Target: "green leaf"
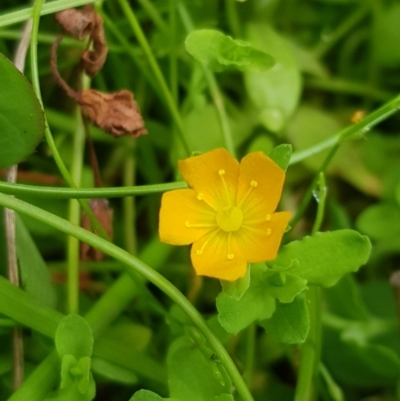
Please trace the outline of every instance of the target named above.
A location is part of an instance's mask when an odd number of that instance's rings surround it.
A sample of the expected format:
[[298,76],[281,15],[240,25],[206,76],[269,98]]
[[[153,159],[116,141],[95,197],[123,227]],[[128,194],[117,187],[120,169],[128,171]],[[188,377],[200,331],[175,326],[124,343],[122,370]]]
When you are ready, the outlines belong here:
[[0,168],[5,168],[20,162],[27,156],[33,152],[38,144],[41,140],[45,130],[44,115],[41,106],[32,88],[27,80],[17,69],[14,64],[0,53],[0,74],[1,80],[0,103],[0,124],[1,128],[0,145]]
[[241,70],[255,69],[258,70],[265,70],[271,68],[274,64],[273,58],[268,54],[258,50],[254,49],[250,43],[239,40],[235,40],[218,31],[205,29],[206,30],[197,30],[189,34],[185,42],[186,50],[198,61],[206,64],[212,69],[216,71],[221,71],[227,68],[231,67]]
[[31,236],[20,217],[16,214],[16,242],[17,254],[21,276],[21,280],[26,291],[44,304],[55,309],[56,303],[56,295],[55,290],[51,282],[51,278],[47,267]]
[[[371,245],[368,237],[360,235],[357,231],[345,229],[331,232],[317,233],[315,235],[306,237],[298,241],[294,241],[283,247],[275,260],[267,263],[268,265],[282,268],[282,271],[288,272],[306,279],[309,283],[328,287],[334,285],[345,273],[357,271],[368,259],[371,249]],[[295,261],[299,263],[292,263]]]
[[259,322],[260,325],[266,330],[268,334],[272,336],[278,341],[290,344],[294,344],[303,343],[307,337],[310,325],[306,299],[303,293],[295,298],[293,302],[289,303],[283,303],[277,302],[276,310],[270,319]]
[[211,401],[235,401],[232,395],[228,394],[221,394],[223,395],[213,397]]
[[211,351],[209,356],[204,355],[196,345],[185,336],[178,339],[172,344],[168,352],[167,361],[170,396],[182,400],[199,401],[210,400],[214,397],[225,393],[229,394],[231,389],[231,382],[223,367],[218,360],[215,360]]
[[269,130],[273,132],[279,132],[290,118],[298,103],[301,90],[301,79],[300,72],[294,58],[292,50],[288,43],[269,26],[266,24],[250,24],[246,30],[246,37],[254,46],[271,55],[276,62],[273,68],[267,71],[244,71],[245,82],[248,94],[255,105],[259,110],[260,116],[260,122]]
[[221,284],[223,289],[223,292],[227,294],[228,296],[237,300],[239,300],[247,290],[249,288],[250,282],[250,269],[247,269],[246,275],[244,277],[240,278],[237,280],[232,282],[221,280]]
[[345,318],[359,320],[364,320],[368,318],[368,313],[363,303],[360,292],[355,280],[351,274],[347,274],[334,286],[324,290],[324,296],[331,312]]
[[57,328],[55,339],[56,349],[61,358],[65,355],[72,355],[78,360],[84,357],[89,357],[92,355],[93,343],[93,336],[91,328],[88,322],[82,317],[75,314],[71,314],[62,319]]
[[217,308],[219,313],[218,318],[221,325],[227,332],[235,334],[246,327],[253,322],[257,320],[263,320],[268,318],[274,313],[275,307],[275,300],[271,294],[266,289],[267,277],[266,273],[267,267],[263,264],[251,265],[251,279],[249,288],[239,300],[232,298],[222,291],[218,296],[216,302]]
[[268,155],[282,170],[286,171],[286,170],[289,165],[292,153],[292,145],[288,144],[282,144],[278,146],[272,149],[272,150]]
[[[268,270],[268,281],[266,289],[270,295],[278,300],[283,303],[291,303],[297,295],[304,291],[307,287],[307,280],[291,273],[275,272],[272,270]],[[277,282],[277,279],[282,279],[281,283]]]
[[157,393],[150,392],[152,391],[142,389],[142,390],[137,391],[129,400],[130,401],[164,401],[162,400],[169,401],[179,401],[178,399],[174,398],[163,398],[156,394]]

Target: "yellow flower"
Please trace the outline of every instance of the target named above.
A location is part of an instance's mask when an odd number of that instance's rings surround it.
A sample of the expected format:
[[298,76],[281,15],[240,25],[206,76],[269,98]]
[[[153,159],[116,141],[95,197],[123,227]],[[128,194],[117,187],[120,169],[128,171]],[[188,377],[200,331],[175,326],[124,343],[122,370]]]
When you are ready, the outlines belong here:
[[159,233],[161,241],[175,245],[184,245],[193,244],[191,250],[191,260],[197,274],[232,281],[244,276],[248,268],[248,264],[270,260],[275,258],[290,217],[290,212],[274,213],[279,201],[285,176],[284,171],[268,157],[261,152],[250,153],[242,159],[240,164],[225,149],[217,149],[202,155],[179,161],[179,168],[183,177],[192,189],[174,190],[163,194],[160,215]]

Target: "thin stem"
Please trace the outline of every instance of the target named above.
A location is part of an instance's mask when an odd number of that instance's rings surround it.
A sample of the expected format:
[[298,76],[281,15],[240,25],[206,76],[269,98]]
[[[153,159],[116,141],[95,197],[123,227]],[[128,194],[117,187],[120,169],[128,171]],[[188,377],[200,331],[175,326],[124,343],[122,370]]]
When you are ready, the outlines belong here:
[[[291,222],[290,221],[291,226],[295,226],[302,217],[305,211],[312,196],[312,192],[316,185],[319,178],[320,174],[324,172],[339,148],[341,144],[336,144],[330,151],[319,169],[312,182],[308,188],[306,194],[304,195],[295,215]],[[0,188],[1,190],[1,185]]]
[[155,7],[153,3],[148,0],[138,0],[138,1],[143,8],[151,18],[157,28],[165,34],[169,35],[169,28],[160,15],[157,8]]
[[313,52],[316,57],[321,58],[341,39],[359,23],[363,19],[367,16],[369,10],[369,6],[362,5],[362,7],[358,7],[349,17],[342,22],[340,26],[335,29],[329,36],[329,40],[322,41],[314,48]]
[[112,198],[130,196],[138,196],[159,193],[172,190],[189,188],[188,187],[187,183],[183,181],[163,184],[144,185],[140,186],[126,187],[94,188],[75,188],[55,187],[37,186],[21,184],[12,184],[0,181],[0,191],[6,194],[9,194],[17,196],[25,196],[54,199],[73,199],[108,198]]
[[175,103],[178,104],[178,65],[177,61],[176,28],[177,22],[176,13],[176,0],[169,0],[169,32],[171,43],[171,49],[169,57],[170,75],[170,82],[171,94]]
[[236,38],[239,37],[240,33],[240,29],[241,25],[237,10],[237,2],[232,0],[225,0],[225,7],[228,21],[230,29],[232,33]]
[[179,137],[188,156],[191,156],[191,148],[186,138],[181,117],[178,109],[169,90],[163,75],[146,38],[127,0],[118,0],[120,5],[126,16],[137,39],[147,58],[154,75],[163,94],[167,106],[175,123]]
[[[301,350],[301,359],[299,371],[299,375],[296,387],[295,396],[295,401],[310,401],[316,398],[315,390],[317,377],[319,372],[320,353],[321,345],[321,291],[319,286],[310,286],[310,290],[306,293],[308,309],[310,320],[310,330],[306,340]],[[313,224],[312,235],[319,231],[322,223],[325,208],[326,192],[325,180],[322,171],[318,177],[317,187],[316,189],[317,213],[314,225]]]
[[[124,235],[125,249],[131,254],[135,255],[137,250],[137,245],[135,225],[136,221],[135,217],[136,205],[134,197],[124,197],[123,201],[124,217]],[[133,186],[135,182],[135,169],[136,165],[134,157],[133,148],[129,155],[126,159],[124,165],[123,177],[123,181],[124,187],[129,186]]]
[[[51,14],[67,9],[77,7],[95,2],[97,0],[55,0],[43,5],[40,10],[40,16]],[[0,15],[0,27],[12,25],[18,23],[23,22],[31,18],[34,11],[34,7],[28,7],[21,10]]]
[[[235,157],[235,147],[233,141],[233,137],[226,112],[222,94],[220,90],[217,82],[213,73],[207,66],[202,63],[199,63],[202,69],[210,90],[210,93],[217,111],[222,133],[226,148],[231,155]],[[192,21],[189,14],[186,9],[182,2],[178,2],[178,9],[180,13],[181,18],[186,30],[189,33],[195,29]]]
[[397,112],[400,107],[400,94],[376,110],[364,117],[360,122],[351,125],[345,128],[338,133],[324,141],[321,142],[305,150],[294,153],[290,161],[290,165],[297,163],[324,150],[332,147],[342,141],[358,138],[370,131],[370,129]]
[[[79,249],[80,243],[74,236],[69,236],[67,240],[67,267],[68,275],[67,284],[68,304],[67,309],[69,314],[75,313],[79,312]],[[76,127],[73,141],[73,145],[71,169],[72,180],[79,185],[82,174],[85,137],[85,130],[80,111],[77,108],[76,113]],[[80,216],[81,212],[79,202],[72,198],[69,202],[69,207],[68,218],[69,222],[76,225],[80,225]]]
[[128,273],[135,279],[138,272],[156,286],[174,301],[187,315],[204,336],[217,355],[219,359],[224,366],[231,378],[238,392],[244,401],[254,401],[247,387],[232,360],[227,352],[215,335],[211,331],[201,315],[180,291],[165,278],[140,260],[113,244],[80,227],[74,226],[69,222],[53,214],[27,203],[16,199],[7,195],[0,193],[0,205],[7,207],[36,219],[66,234],[71,235],[116,259],[124,264]]
[[[41,104],[43,107],[43,102],[42,100],[39,79],[38,65],[37,48],[37,39],[39,24],[40,14],[43,2],[43,0],[37,0],[33,10],[33,21],[31,43],[30,48],[30,52],[32,83],[33,89]],[[45,139],[51,151],[55,161],[63,177],[70,187],[77,188],[60,155],[56,146],[47,121],[45,121]],[[103,238],[108,238],[107,234],[89,207],[86,201],[80,199],[80,203],[82,208],[88,216],[93,226]]]

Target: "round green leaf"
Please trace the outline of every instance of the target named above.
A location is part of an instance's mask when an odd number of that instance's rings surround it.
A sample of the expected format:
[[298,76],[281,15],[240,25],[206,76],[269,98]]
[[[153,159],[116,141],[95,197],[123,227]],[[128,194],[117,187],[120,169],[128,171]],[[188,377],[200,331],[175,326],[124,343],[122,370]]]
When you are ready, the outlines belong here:
[[71,314],[62,319],[58,326],[55,337],[55,343],[58,354],[62,357],[65,355],[73,355],[76,360],[85,357],[91,357],[93,346],[93,336],[91,328],[88,322],[82,317],[75,314]]
[[6,168],[20,162],[28,155],[33,152],[43,136],[45,126],[44,119],[44,115],[40,104],[31,86],[24,76],[19,72],[12,62],[7,59],[0,52],[0,74],[1,80],[0,103],[0,124],[1,128],[0,143],[0,168]]

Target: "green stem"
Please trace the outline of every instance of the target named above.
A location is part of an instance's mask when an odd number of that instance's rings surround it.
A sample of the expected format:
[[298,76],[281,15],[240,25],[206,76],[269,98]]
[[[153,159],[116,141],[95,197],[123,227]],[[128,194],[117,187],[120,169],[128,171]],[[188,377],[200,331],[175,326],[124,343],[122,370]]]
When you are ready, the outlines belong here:
[[[235,157],[235,148],[233,140],[233,136],[231,130],[224,103],[223,97],[216,80],[214,75],[210,69],[204,64],[200,63],[202,69],[210,90],[210,93],[217,111],[222,133],[226,148],[231,155]],[[182,2],[178,2],[178,9],[183,23],[187,32],[188,33],[192,32],[195,28],[188,12]]]
[[[309,290],[306,294],[308,309],[310,320],[310,330],[306,340],[301,350],[301,359],[297,384],[295,394],[295,401],[310,401],[317,398],[315,393],[317,376],[319,372],[320,353],[321,345],[321,289],[317,286],[310,286]],[[325,180],[322,171],[318,177],[317,187],[316,189],[317,213],[314,225],[313,224],[312,235],[319,231],[322,223],[325,208],[326,192]]]
[[[33,19],[30,53],[32,84],[34,91],[43,108],[39,79],[38,65],[37,48],[37,39],[40,17],[40,13],[42,8],[43,0],[36,0],[33,10],[32,20]],[[63,177],[70,187],[77,188],[60,155],[56,146],[48,124],[45,117],[45,139],[51,151],[55,161]],[[108,238],[108,237],[104,229],[98,221],[89,207],[86,201],[82,200],[80,202],[83,209],[88,216],[93,226],[103,238]]]
[[360,122],[351,125],[345,128],[333,136],[305,150],[293,153],[290,163],[292,165],[331,147],[343,141],[352,139],[363,136],[365,134],[370,131],[370,129],[397,112],[400,107],[400,94],[376,110],[364,117]]
[[[55,0],[43,5],[40,12],[41,16],[55,13],[63,10],[72,8],[77,7],[95,2],[97,0]],[[6,26],[22,22],[27,20],[32,17],[34,7],[28,7],[21,10],[4,14],[0,16],[0,27]]]
[[[78,313],[79,309],[79,242],[74,236],[69,236],[67,240],[67,259],[68,273],[67,286],[68,302],[67,309],[69,314],[74,313]],[[74,182],[80,184],[82,174],[84,150],[85,138],[85,131],[80,112],[77,108],[76,113],[76,127],[73,142],[73,148],[71,168],[71,175]],[[75,225],[79,225],[81,212],[79,202],[72,198],[69,202],[69,207],[68,218],[69,222]]]
[[71,235],[116,259],[124,264],[128,273],[135,279],[138,272],[156,286],[168,296],[186,313],[193,323],[201,332],[207,340],[215,352],[229,374],[238,392],[244,401],[254,401],[244,381],[229,355],[216,336],[212,333],[201,315],[180,291],[165,278],[140,260],[113,244],[80,227],[75,226],[66,220],[59,217],[37,207],[4,194],[0,193],[0,205],[14,210],[21,213],[25,214],[54,228],[69,235]]
[[[330,151],[319,169],[312,182],[308,188],[306,193],[303,197],[301,202],[294,217],[291,221],[290,224],[293,228],[297,223],[302,217],[305,211],[312,196],[312,192],[316,185],[321,173],[325,172],[327,167],[336,153],[340,146],[340,144],[336,144]],[[1,184],[0,187],[1,190]]]
[[154,75],[163,94],[167,107],[168,107],[176,126],[179,137],[188,156],[191,156],[191,148],[185,136],[183,122],[176,104],[169,90],[163,75],[146,38],[138,22],[136,17],[127,1],[128,0],[118,0],[120,5],[126,16],[137,39],[147,58]]
[[[137,250],[136,232],[135,228],[136,224],[135,211],[135,197],[126,197],[123,199],[124,217],[124,235],[125,249],[131,254],[135,255]],[[135,161],[132,149],[129,155],[126,159],[124,164],[123,181],[124,187],[133,186],[135,181]]]
[[0,191],[6,194],[9,194],[17,196],[24,196],[44,198],[55,199],[73,199],[108,198],[112,198],[130,196],[138,196],[159,193],[172,190],[189,188],[188,187],[187,183],[183,181],[163,184],[144,185],[140,186],[126,187],[94,188],[75,188],[55,187],[37,186],[21,184],[12,184],[0,181]]
[[301,349],[301,359],[298,378],[296,386],[294,401],[309,401],[316,399],[315,388],[316,375],[318,371],[320,348],[320,341],[321,337],[320,333],[321,327],[320,292],[320,288],[316,286],[310,286],[310,287],[306,294],[308,309],[310,320],[310,329],[306,340]]
[[256,326],[253,322],[246,330],[244,334],[245,334],[245,379],[247,386],[251,388],[252,380],[253,382],[253,377],[255,358],[256,333]]
[[362,5],[364,6],[358,8],[346,19],[342,22],[340,26],[335,29],[333,33],[329,35],[329,40],[325,41],[321,41],[314,49],[313,52],[316,57],[321,58],[342,38],[349,32],[363,19],[367,16],[369,10],[369,6]]
[[138,1],[143,8],[151,18],[154,23],[162,33],[168,35],[169,33],[169,28],[160,15],[157,8],[155,7],[153,3],[148,0],[138,0]]
[[240,34],[241,28],[240,30],[241,25],[237,10],[237,2],[235,1],[229,0],[225,0],[225,5],[226,13],[230,29],[233,35],[237,38],[241,35]]

